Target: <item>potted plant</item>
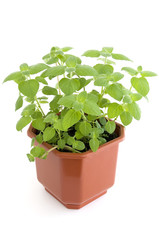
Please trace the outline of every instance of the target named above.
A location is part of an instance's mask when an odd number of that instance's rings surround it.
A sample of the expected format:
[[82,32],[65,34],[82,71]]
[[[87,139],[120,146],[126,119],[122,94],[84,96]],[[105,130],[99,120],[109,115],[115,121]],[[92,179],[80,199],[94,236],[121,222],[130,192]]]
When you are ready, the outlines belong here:
[[[4,82],[12,80],[17,84],[19,91],[19,95],[15,105],[15,110],[22,108],[25,99],[26,104],[21,113],[21,117],[16,125],[17,131],[20,131],[29,124],[28,136],[32,138],[31,145],[31,151],[27,155],[28,159],[33,163],[36,158],[37,179],[42,183],[46,190],[66,206],[66,207],[75,209],[80,208],[105,193],[114,183],[118,148],[119,142],[123,140],[124,136],[124,128],[132,122],[133,118],[139,120],[141,116],[141,112],[138,103],[142,98],[146,98],[149,91],[149,84],[146,78],[156,76],[154,72],[144,71],[140,65],[135,69],[128,66],[123,66],[120,72],[115,70],[115,60],[132,61],[124,55],[113,53],[113,47],[103,47],[101,51],[95,50],[88,50],[81,56],[93,58],[98,61],[93,66],[82,64],[82,60],[77,56],[66,53],[73,48],[69,47],[60,48],[58,47],[52,47],[50,52],[43,57],[44,63],[39,63],[35,65],[29,66],[25,63],[20,66],[20,70],[11,74],[5,78]],[[126,87],[121,83],[124,82],[124,72],[131,82],[125,82]],[[118,123],[116,119],[120,119],[122,124]]]

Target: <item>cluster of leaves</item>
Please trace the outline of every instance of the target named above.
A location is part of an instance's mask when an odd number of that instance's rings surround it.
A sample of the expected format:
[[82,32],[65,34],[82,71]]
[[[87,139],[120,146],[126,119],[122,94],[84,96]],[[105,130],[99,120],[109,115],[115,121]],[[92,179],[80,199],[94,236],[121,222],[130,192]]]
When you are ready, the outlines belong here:
[[[61,151],[79,152],[83,152],[90,149],[95,152],[100,145],[116,136],[115,131],[116,127],[115,120],[119,118],[124,126],[130,125],[133,118],[139,120],[141,116],[141,112],[137,102],[148,95],[149,89],[149,84],[146,78],[156,76],[155,72],[143,71],[141,65],[135,69],[128,67],[123,67],[120,72],[115,72],[114,69],[115,60],[132,61],[122,54],[113,53],[113,48],[109,47],[103,47],[101,51],[95,50],[88,50],[82,56],[95,58],[101,62],[93,66],[84,65],[79,57],[66,53],[73,48],[69,47],[60,48],[58,47],[52,47],[50,52],[43,57],[44,63],[39,63],[35,65],[29,66],[25,63],[20,66],[20,70],[11,74],[5,78],[4,82],[12,80],[18,85],[19,95],[15,105],[15,110],[21,109],[24,100],[29,104],[22,109],[21,117],[17,123],[16,128],[19,132],[30,123],[37,131],[36,137],[32,139],[31,150],[27,155],[30,161],[34,161],[35,157],[45,159],[48,153],[56,148]],[[123,71],[130,75],[130,85],[129,89],[124,87],[120,82],[124,77]],[[40,146],[42,142],[46,142],[53,146],[48,152]],[[42,105],[49,104],[49,110],[45,115]],[[89,83],[93,83],[94,89],[87,91],[86,88]],[[35,147],[35,141],[39,144]]]

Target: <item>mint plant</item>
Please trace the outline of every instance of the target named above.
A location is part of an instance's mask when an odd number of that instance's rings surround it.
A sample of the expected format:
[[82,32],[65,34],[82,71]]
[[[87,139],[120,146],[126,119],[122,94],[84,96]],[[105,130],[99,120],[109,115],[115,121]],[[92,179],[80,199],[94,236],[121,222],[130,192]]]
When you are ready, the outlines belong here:
[[[96,59],[97,63],[93,66],[82,64],[82,59],[67,52],[73,48],[69,47],[60,48],[58,47],[52,47],[50,52],[43,57],[44,63],[39,63],[35,65],[29,66],[25,63],[20,66],[20,70],[11,74],[5,78],[4,82],[13,80],[17,84],[19,91],[19,95],[15,105],[16,111],[22,108],[24,100],[27,104],[23,109],[21,113],[21,117],[16,125],[17,131],[22,131],[22,129],[31,123],[36,132],[36,137],[32,139],[30,153],[26,155],[30,161],[34,161],[35,157],[45,159],[48,153],[54,149],[70,152],[79,153],[87,151],[90,149],[95,152],[103,144],[117,137],[115,130],[116,126],[115,120],[119,119],[124,126],[130,125],[133,118],[139,120],[141,116],[141,111],[137,102],[143,98],[146,98],[149,91],[149,84],[146,78],[156,76],[156,73],[149,71],[143,71],[142,67],[138,65],[137,69],[125,66],[123,66],[120,72],[114,70],[116,60],[131,61],[129,58],[121,54],[113,53],[113,48],[109,47],[103,47],[101,51],[95,50],[88,50],[82,56]],[[41,147],[42,142],[47,142],[53,147],[48,151]],[[124,72],[126,75],[127,83],[129,77],[129,89],[121,83],[124,78]],[[44,104],[50,107],[47,113],[44,109]],[[89,83],[93,86],[91,91],[87,91]],[[35,139],[39,143],[35,147]]]

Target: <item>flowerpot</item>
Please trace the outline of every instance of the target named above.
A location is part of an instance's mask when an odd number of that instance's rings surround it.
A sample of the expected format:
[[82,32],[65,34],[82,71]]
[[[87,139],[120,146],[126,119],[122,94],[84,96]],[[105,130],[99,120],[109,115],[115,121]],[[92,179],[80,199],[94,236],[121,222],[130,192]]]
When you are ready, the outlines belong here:
[[[109,188],[114,184],[118,149],[119,142],[121,142],[124,138],[125,130],[123,126],[117,123],[116,132],[118,137],[100,146],[96,152],[89,151],[82,153],[77,153],[61,152],[57,150],[53,150],[48,154],[47,159],[43,160],[36,157],[36,163],[37,177],[39,181],[49,193],[62,203],[65,207],[72,209],[78,209],[106,193],[108,188]],[[32,138],[36,136],[36,130],[30,125],[28,132],[28,136]],[[46,143],[42,143],[41,146],[48,150],[53,147]],[[35,142],[36,146],[39,143]]]

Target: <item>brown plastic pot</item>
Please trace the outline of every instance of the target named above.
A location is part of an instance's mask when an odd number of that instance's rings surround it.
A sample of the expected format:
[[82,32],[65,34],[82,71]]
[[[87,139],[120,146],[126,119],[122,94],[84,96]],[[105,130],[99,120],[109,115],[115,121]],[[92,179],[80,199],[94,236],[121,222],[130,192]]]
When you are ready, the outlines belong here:
[[[72,209],[78,209],[84,206],[107,192],[107,189],[111,187],[114,183],[118,150],[119,141],[120,142],[124,139],[125,131],[124,127],[117,123],[116,132],[118,135],[118,137],[100,146],[96,152],[89,151],[82,153],[77,153],[61,152],[57,150],[54,150],[49,153],[46,160],[36,158],[36,163],[37,177],[39,181],[49,193],[62,203],[65,207]],[[36,130],[30,125],[28,132],[28,136],[32,138],[36,136]],[[40,145],[47,150],[53,147],[45,142]],[[37,145],[37,142],[34,143]]]

